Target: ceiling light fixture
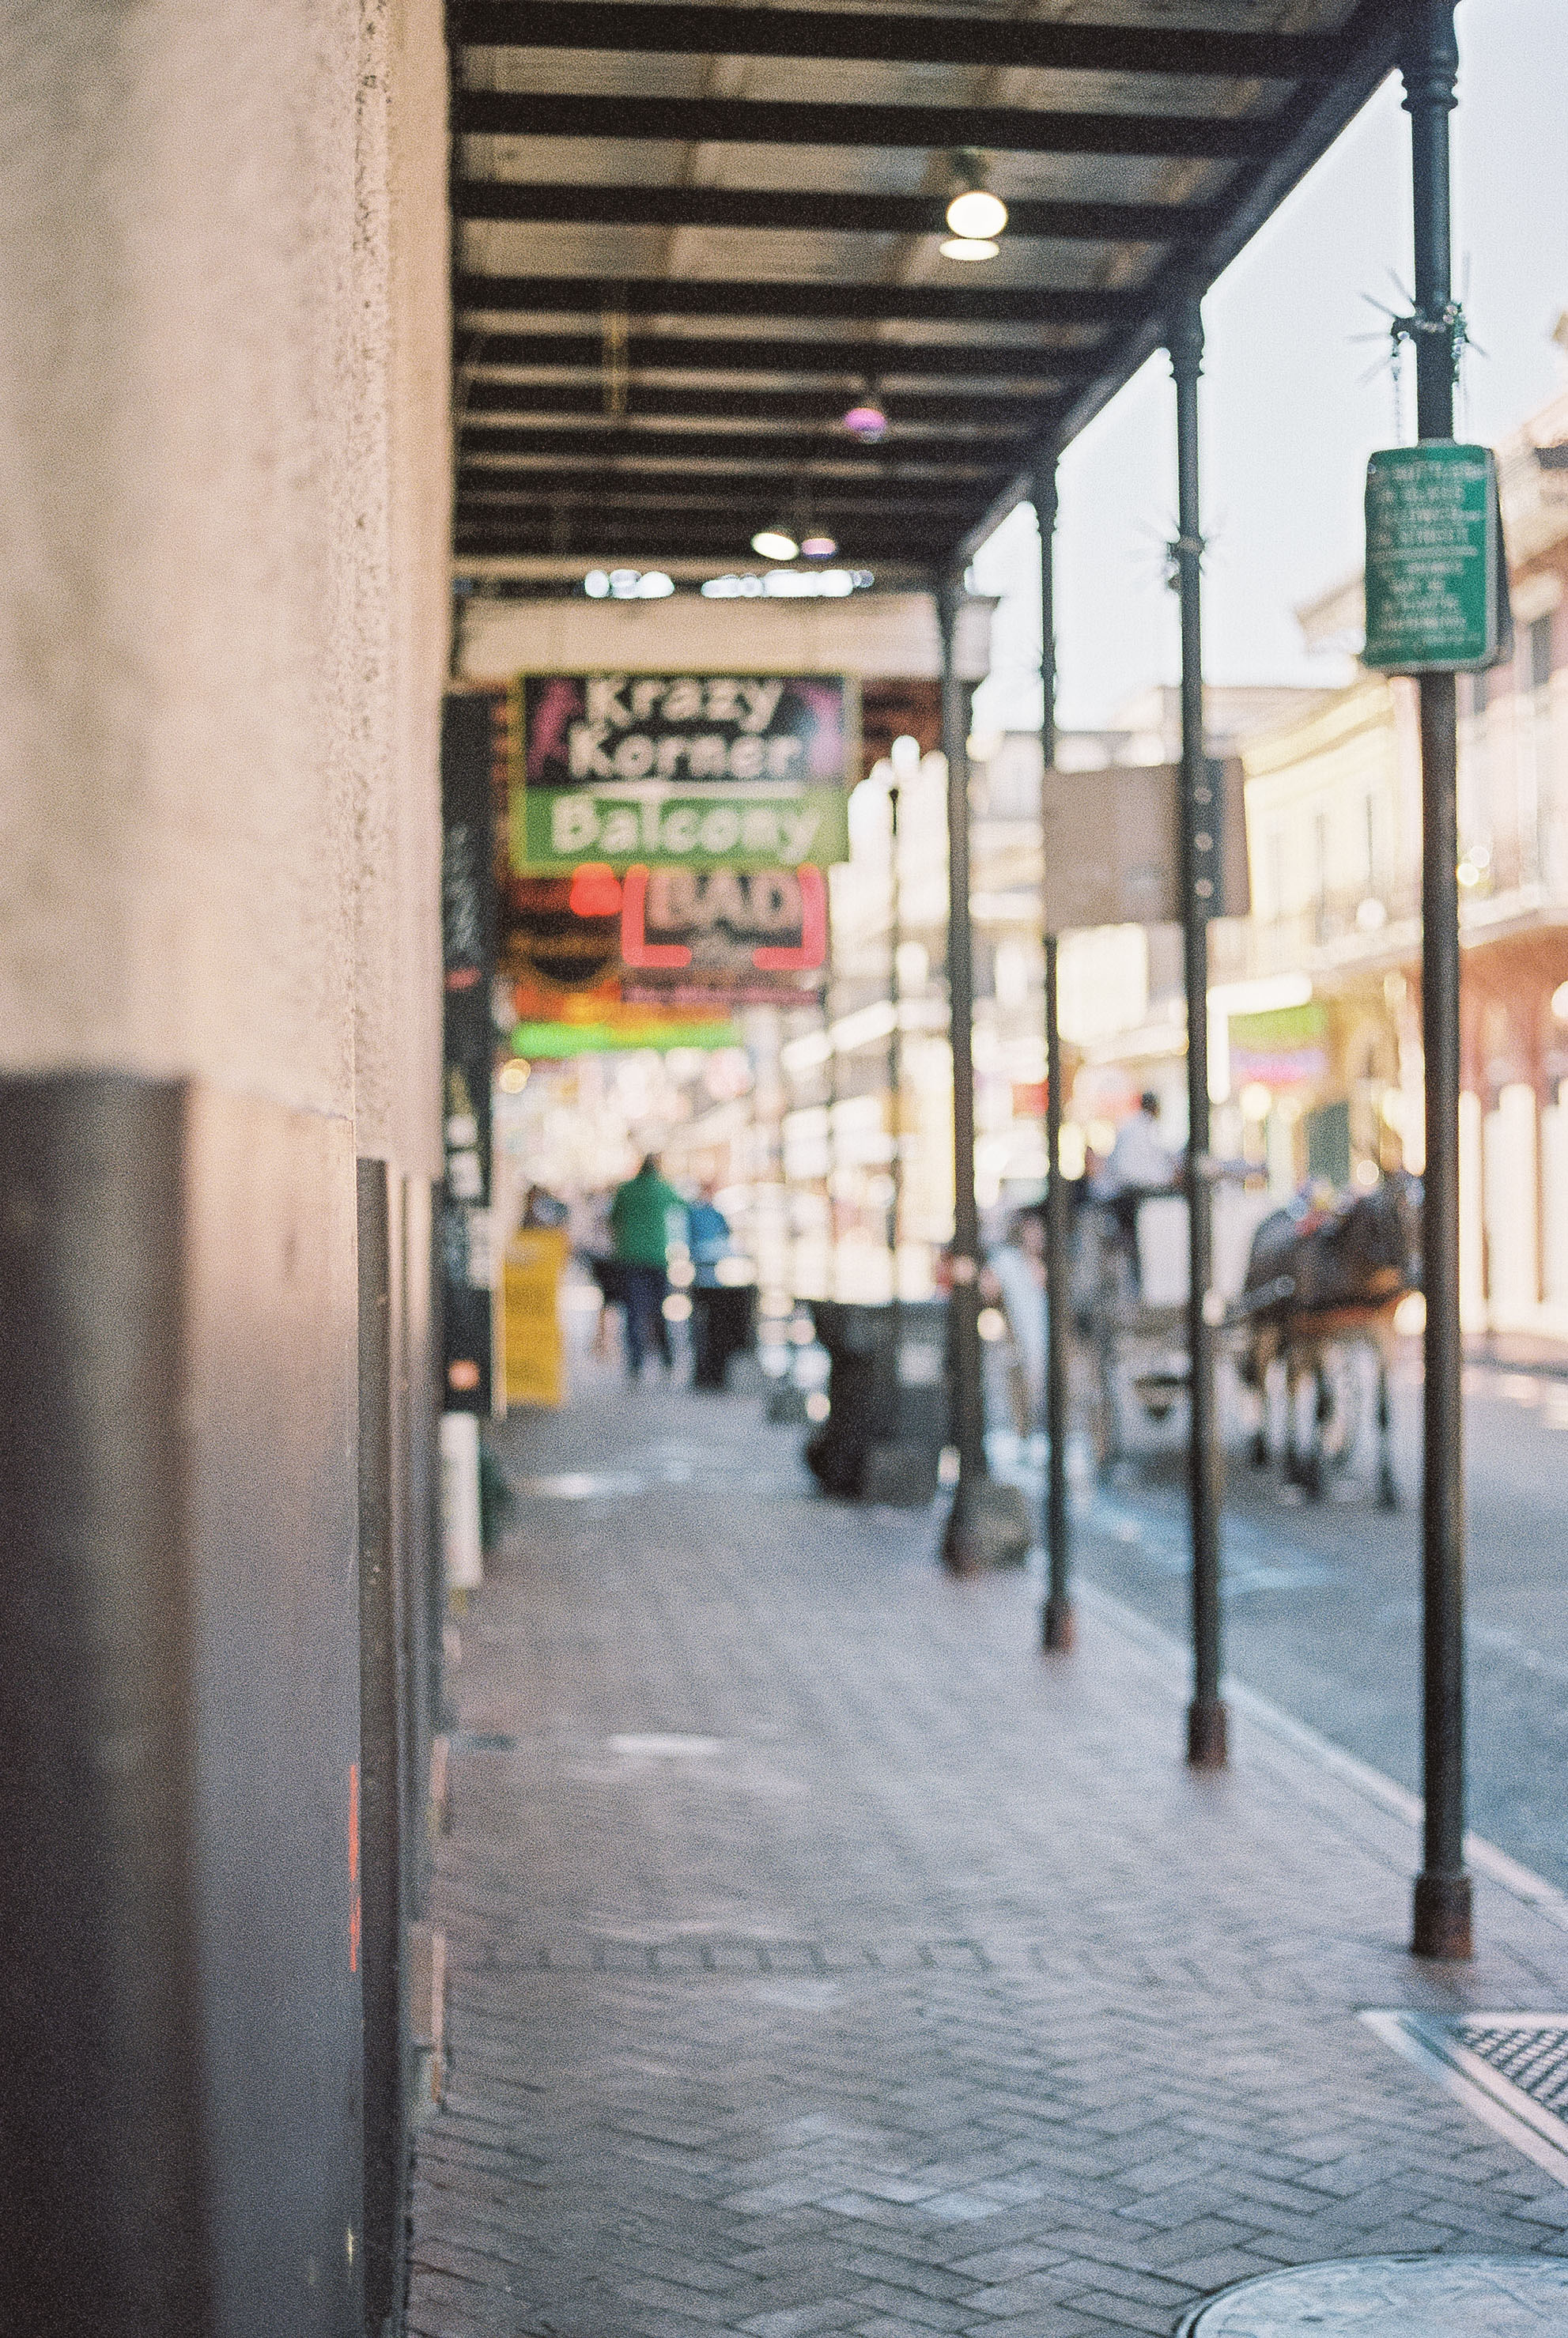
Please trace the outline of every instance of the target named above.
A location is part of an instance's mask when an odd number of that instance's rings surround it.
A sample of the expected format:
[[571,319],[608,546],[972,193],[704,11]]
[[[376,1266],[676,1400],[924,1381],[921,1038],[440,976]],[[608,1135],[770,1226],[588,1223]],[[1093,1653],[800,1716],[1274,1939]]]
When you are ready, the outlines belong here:
[[888,427],[888,418],[879,403],[872,398],[852,406],[843,418],[843,426],[851,435],[863,443],[875,444],[883,437]]
[[985,185],[985,158],[974,150],[960,150],[951,158],[956,190],[947,204],[944,215],[950,236],[939,245],[942,257],[960,262],[984,262],[997,258],[1000,248],[996,240],[1009,223],[1007,205]]
[[767,527],[758,531],[751,540],[752,549],[764,558],[786,561],[796,558],[799,548],[794,539],[781,528]]
[[973,187],[955,195],[947,206],[946,223],[953,237],[963,240],[993,241],[1006,227],[1009,214],[1004,201],[983,187]]
[[830,559],[837,550],[836,541],[830,535],[814,533],[804,535],[801,542],[800,550],[803,556],[814,559]]

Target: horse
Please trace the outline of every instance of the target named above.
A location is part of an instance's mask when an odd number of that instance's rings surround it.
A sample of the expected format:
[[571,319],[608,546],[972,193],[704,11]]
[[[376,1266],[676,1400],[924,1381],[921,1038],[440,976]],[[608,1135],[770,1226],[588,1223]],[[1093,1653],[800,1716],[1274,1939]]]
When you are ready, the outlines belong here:
[[[1409,1173],[1395,1172],[1369,1192],[1341,1194],[1325,1208],[1299,1200],[1274,1213],[1260,1223],[1251,1244],[1242,1295],[1231,1318],[1247,1328],[1240,1366],[1242,1381],[1258,1394],[1261,1412],[1251,1454],[1255,1467],[1267,1468],[1270,1460],[1267,1391],[1267,1370],[1277,1357],[1284,1361],[1287,1387],[1286,1481],[1320,1498],[1326,1476],[1325,1432],[1335,1410],[1329,1365],[1331,1350],[1358,1343],[1371,1347],[1376,1361],[1377,1494],[1382,1508],[1397,1508],[1398,1493],[1392,1463],[1389,1376],[1395,1312],[1404,1297],[1421,1288],[1421,1184]],[[1297,1446],[1298,1390],[1309,1377],[1315,1390],[1311,1449],[1303,1455]]]

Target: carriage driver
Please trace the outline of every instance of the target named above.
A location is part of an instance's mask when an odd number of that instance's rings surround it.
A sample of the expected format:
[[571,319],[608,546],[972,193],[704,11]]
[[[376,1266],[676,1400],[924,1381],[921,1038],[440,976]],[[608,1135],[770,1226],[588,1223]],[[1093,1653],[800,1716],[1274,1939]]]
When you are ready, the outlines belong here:
[[1156,1125],[1159,1100],[1152,1091],[1141,1095],[1138,1111],[1120,1124],[1109,1158],[1094,1182],[1094,1197],[1107,1203],[1117,1223],[1137,1272],[1136,1214],[1139,1203],[1150,1193],[1169,1193],[1176,1183],[1172,1157],[1159,1137]]

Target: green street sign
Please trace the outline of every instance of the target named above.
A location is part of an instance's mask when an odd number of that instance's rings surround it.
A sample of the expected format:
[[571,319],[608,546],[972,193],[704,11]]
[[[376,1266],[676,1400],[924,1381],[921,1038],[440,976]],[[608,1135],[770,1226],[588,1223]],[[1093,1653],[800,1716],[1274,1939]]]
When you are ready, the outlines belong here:
[[1484,669],[1510,652],[1511,636],[1494,458],[1484,446],[1425,440],[1415,446],[1377,451],[1369,459],[1366,488],[1366,665],[1377,670],[1404,674]]
[[635,865],[773,869],[830,865],[848,859],[847,797],[841,788],[810,786],[772,795],[710,787],[686,791],[655,781],[637,789],[515,788],[511,796],[513,865],[540,871],[570,870],[587,861],[622,869]]

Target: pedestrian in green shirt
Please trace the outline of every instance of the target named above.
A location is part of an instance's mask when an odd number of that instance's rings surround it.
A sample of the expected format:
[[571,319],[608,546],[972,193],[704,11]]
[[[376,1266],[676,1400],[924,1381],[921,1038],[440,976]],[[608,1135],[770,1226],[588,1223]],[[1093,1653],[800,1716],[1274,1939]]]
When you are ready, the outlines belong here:
[[684,1239],[686,1205],[662,1176],[656,1155],[647,1154],[634,1177],[616,1189],[609,1215],[616,1261],[622,1264],[624,1279],[628,1380],[639,1380],[645,1358],[653,1350],[669,1369],[673,1363],[663,1303],[668,1292],[667,1262],[671,1241]]

